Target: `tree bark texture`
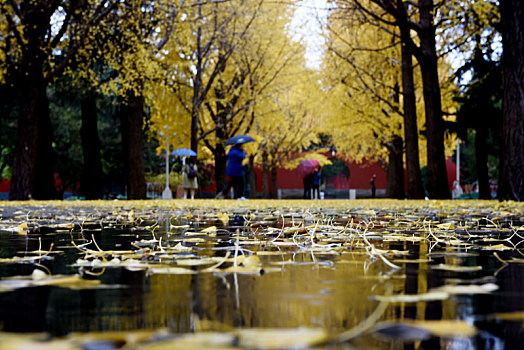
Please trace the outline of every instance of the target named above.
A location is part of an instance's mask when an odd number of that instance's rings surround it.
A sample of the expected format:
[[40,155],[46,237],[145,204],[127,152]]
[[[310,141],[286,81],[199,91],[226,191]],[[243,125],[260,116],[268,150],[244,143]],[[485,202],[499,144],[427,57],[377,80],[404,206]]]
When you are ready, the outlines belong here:
[[524,79],[524,3],[520,0],[505,0],[500,2],[503,43],[503,57],[502,61],[503,71],[503,138],[501,164],[498,197],[502,200],[524,200]]
[[439,84],[437,59],[436,49],[435,28],[433,24],[433,17],[434,5],[433,0],[419,0],[421,30],[419,32],[421,54],[417,58],[420,65],[422,75],[426,120],[427,146],[428,193],[430,198],[439,199],[447,199],[451,198],[450,191],[448,184],[444,148],[444,135],[442,113],[440,85]]
[[83,97],[81,101],[81,109],[82,123],[80,131],[84,165],[80,190],[80,194],[87,199],[101,199],[103,196],[103,174],[101,156],[101,144],[98,131],[96,99],[94,93],[88,92]]
[[20,102],[17,138],[9,198],[13,200],[38,199],[49,199],[53,198],[52,148],[51,144],[52,136],[52,129],[49,114],[49,105],[46,93],[46,84],[43,74],[43,63],[45,54],[41,49],[41,42],[45,41],[45,36],[48,31],[49,19],[43,8],[37,6],[32,9],[24,7],[22,18],[24,25],[24,35],[26,42],[22,47],[18,86],[18,93]]
[[127,180],[127,199],[146,199],[146,189],[144,163],[143,156],[144,152],[143,129],[144,107],[144,97],[131,92],[128,95],[126,103],[122,106],[121,113],[121,117],[123,129],[123,143],[125,162],[124,160]]
[[488,170],[488,143],[487,145],[488,132],[487,128],[483,125],[481,125],[476,129],[475,142],[476,165],[477,171],[477,175],[479,190],[479,199],[491,199],[491,195],[490,188]]
[[412,54],[405,43],[406,38],[404,36],[410,33],[402,33],[403,41],[401,48],[402,61],[402,87],[403,101],[404,123],[404,131],[406,155],[407,198],[412,199],[423,199],[425,196],[422,180],[419,157],[418,136],[415,90],[414,86]]
[[267,199],[270,197],[269,178],[269,164],[268,155],[267,151],[263,151],[262,156],[262,198]]
[[387,177],[386,196],[389,198],[402,199],[405,197],[404,188],[404,178],[403,155],[403,141],[400,136],[396,136],[387,146],[389,153],[388,160],[387,173]]
[[277,165],[273,165],[271,168],[271,198],[276,199],[278,199],[278,178],[277,174],[278,170],[278,166]]
[[252,199],[257,197],[257,177],[256,170],[254,162],[254,155],[250,155],[249,158],[250,178],[250,191],[249,195]]

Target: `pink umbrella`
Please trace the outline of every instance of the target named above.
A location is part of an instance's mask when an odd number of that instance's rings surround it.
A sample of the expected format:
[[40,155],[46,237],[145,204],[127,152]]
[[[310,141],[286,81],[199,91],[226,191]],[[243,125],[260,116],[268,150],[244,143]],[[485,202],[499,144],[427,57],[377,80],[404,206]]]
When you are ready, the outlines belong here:
[[315,169],[319,167],[320,165],[319,161],[318,161],[314,159],[307,159],[300,162],[297,169],[302,177],[304,177],[312,173]]

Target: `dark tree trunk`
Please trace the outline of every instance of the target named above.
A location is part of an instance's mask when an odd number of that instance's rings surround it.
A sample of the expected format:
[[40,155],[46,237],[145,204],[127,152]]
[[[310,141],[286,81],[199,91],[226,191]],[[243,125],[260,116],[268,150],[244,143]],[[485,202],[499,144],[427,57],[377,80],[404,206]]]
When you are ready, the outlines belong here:
[[45,54],[40,47],[45,38],[49,25],[49,19],[42,8],[36,6],[32,8],[24,7],[23,19],[24,23],[24,36],[26,43],[22,46],[21,61],[18,83],[18,92],[20,105],[19,112],[17,137],[9,198],[13,200],[40,199],[49,199],[54,198],[54,189],[52,167],[52,129],[49,114],[49,106],[46,91],[46,84],[43,73],[43,62]]
[[266,199],[270,197],[269,178],[269,166],[268,155],[266,151],[265,150],[262,154],[262,198]]
[[476,166],[477,170],[477,176],[479,188],[479,199],[491,199],[490,187],[489,183],[488,166],[487,164],[488,160],[488,149],[487,142],[488,132],[487,128],[483,124],[477,128],[477,131],[475,137]]
[[271,168],[271,198],[276,199],[278,199],[278,180],[277,173],[278,169],[277,165],[273,165]]
[[121,107],[121,115],[123,136],[124,162],[127,180],[127,199],[146,199],[146,189],[144,163],[143,156],[144,152],[143,129],[144,105],[144,98],[133,93],[130,93],[125,104]]
[[84,164],[80,194],[87,199],[100,199],[103,197],[102,182],[103,175],[101,157],[101,145],[98,132],[97,115],[96,99],[93,92],[89,92],[82,98],[81,105],[82,125],[80,131]]
[[387,173],[387,177],[386,196],[389,198],[402,199],[405,197],[404,192],[404,178],[403,155],[403,141],[400,136],[396,136],[387,146],[389,153],[388,160]]
[[226,184],[226,172],[227,156],[224,149],[223,144],[217,142],[215,153],[215,179],[216,183],[217,193],[223,189]]
[[502,58],[504,88],[503,107],[503,139],[500,176],[498,196],[502,200],[524,200],[524,82],[524,27],[524,3],[520,0],[506,0],[500,1],[503,44],[503,60]]
[[409,34],[403,34],[403,41],[401,49],[402,53],[402,79],[403,99],[404,121],[404,130],[406,150],[406,166],[407,188],[407,195],[409,199],[421,199],[425,197],[422,181],[419,158],[418,133],[415,90],[414,86],[412,56],[411,52],[405,43],[406,39],[404,36]]
[[[215,159],[215,180],[217,188],[217,192],[221,191],[224,187],[226,183],[226,171],[227,157],[224,146],[226,141],[227,131],[227,125],[226,121],[227,115],[227,111],[225,107],[220,101],[216,103],[217,108],[216,117],[216,129],[215,134],[217,142],[216,143],[214,155]],[[216,91],[217,96],[222,96],[220,91]]]
[[442,114],[440,85],[439,84],[435,34],[435,29],[433,23],[433,19],[434,7],[433,0],[419,0],[421,30],[419,31],[420,43],[420,53],[417,58],[421,68],[423,85],[423,91],[425,106],[427,142],[428,191],[430,198],[441,199],[450,199],[450,192],[448,184],[444,148],[444,132]]
[[257,177],[256,170],[254,162],[254,155],[250,155],[249,158],[250,178],[250,198],[256,198],[257,196]]

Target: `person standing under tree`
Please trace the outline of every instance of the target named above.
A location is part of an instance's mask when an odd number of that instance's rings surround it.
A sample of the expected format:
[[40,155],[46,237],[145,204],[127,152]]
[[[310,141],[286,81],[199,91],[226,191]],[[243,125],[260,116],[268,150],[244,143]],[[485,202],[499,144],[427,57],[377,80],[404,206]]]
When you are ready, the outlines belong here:
[[320,180],[321,182],[320,169],[318,168],[316,168],[313,173],[312,186],[312,198],[315,199],[320,199]]
[[371,187],[371,194],[372,198],[375,198],[376,196],[376,187],[375,182],[376,178],[376,174],[373,174],[373,175],[370,181]]
[[188,163],[185,163],[182,168],[183,178],[182,185],[184,192],[183,199],[187,199],[188,192],[190,192],[191,199],[194,199],[196,191],[198,187],[198,181],[197,177],[198,169],[196,162],[192,156],[188,161]]
[[234,194],[234,198],[239,199],[245,199],[243,196],[244,185],[243,174],[243,169],[242,162],[245,157],[246,153],[243,148],[243,144],[239,144],[232,146],[228,154],[226,170],[226,175],[228,178],[227,184],[221,192],[219,192],[215,198],[220,199],[224,199],[233,186]]

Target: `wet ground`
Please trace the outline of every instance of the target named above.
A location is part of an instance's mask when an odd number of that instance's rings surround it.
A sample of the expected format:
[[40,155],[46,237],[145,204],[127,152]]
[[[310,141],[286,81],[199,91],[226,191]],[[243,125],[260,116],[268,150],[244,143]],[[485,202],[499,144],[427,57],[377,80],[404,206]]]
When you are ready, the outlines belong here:
[[[208,348],[280,348],[284,347],[426,349],[430,348],[489,349],[519,348],[524,340],[524,266],[522,221],[524,213],[521,203],[482,201],[178,201],[136,202],[3,202],[0,206],[0,339],[8,350],[23,341],[56,347],[57,342],[65,348],[146,348],[193,345]],[[37,336],[27,337],[27,333],[45,333]]]

